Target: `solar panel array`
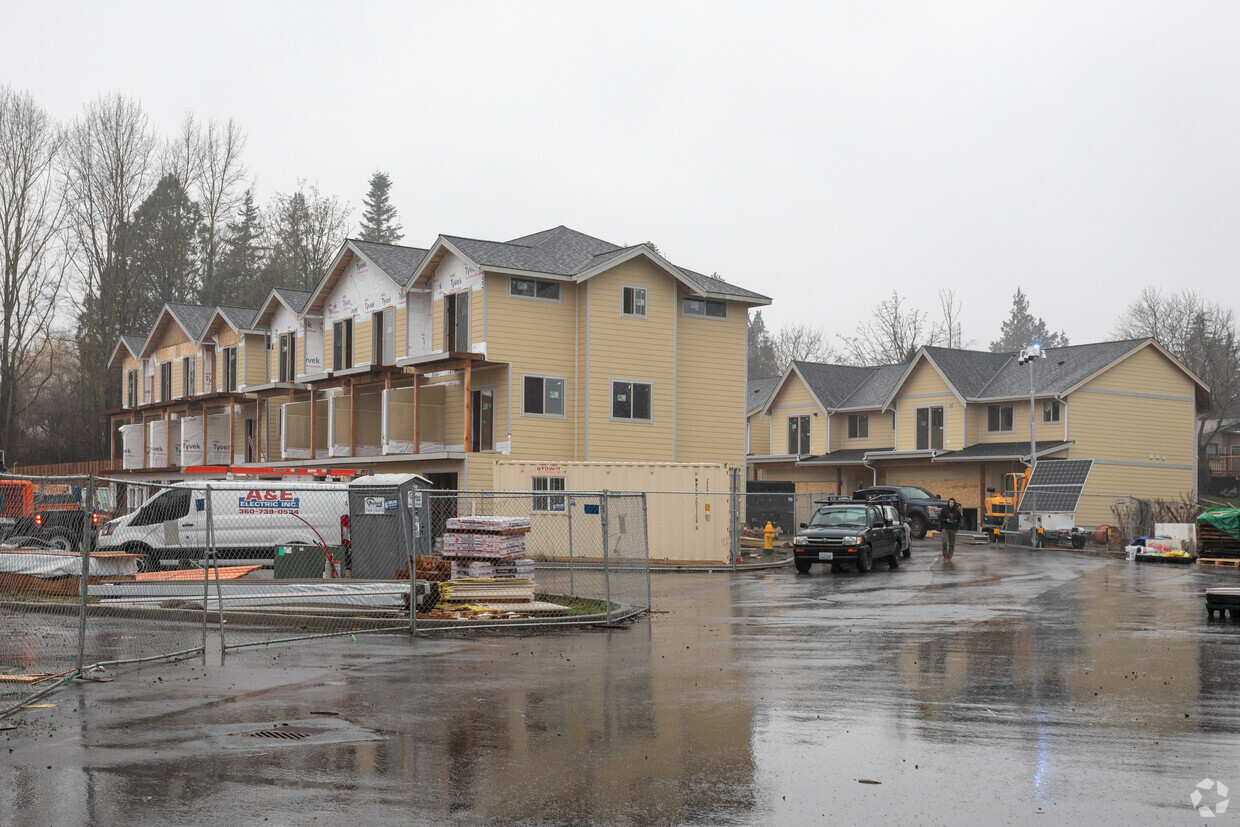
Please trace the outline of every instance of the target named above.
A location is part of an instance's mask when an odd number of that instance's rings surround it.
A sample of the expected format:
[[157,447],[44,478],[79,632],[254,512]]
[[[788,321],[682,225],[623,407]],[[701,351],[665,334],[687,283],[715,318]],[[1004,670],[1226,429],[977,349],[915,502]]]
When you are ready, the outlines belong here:
[[1042,512],[1072,512],[1076,510],[1084,486],[1094,462],[1090,459],[1039,460],[1022,497],[1018,510],[1027,511],[1035,509]]

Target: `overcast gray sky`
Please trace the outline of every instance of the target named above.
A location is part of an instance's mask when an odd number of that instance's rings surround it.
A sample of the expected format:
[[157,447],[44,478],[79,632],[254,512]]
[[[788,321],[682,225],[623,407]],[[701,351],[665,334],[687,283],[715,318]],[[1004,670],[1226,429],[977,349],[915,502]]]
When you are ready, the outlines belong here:
[[353,204],[355,228],[368,177],[377,168],[389,172],[407,244],[426,247],[440,233],[504,240],[562,223],[619,244],[654,240],[670,260],[772,296],[767,326],[811,322],[831,334],[848,333],[892,288],[937,315],[937,290],[951,287],[964,304],[964,337],[984,349],[997,335],[1017,285],[1030,295],[1032,310],[1078,343],[1106,339],[1119,312],[1145,284],[1193,288],[1234,308],[1238,301],[1240,4],[1232,2],[845,3],[259,3],[9,3],[0,80],[29,91],[56,116],[68,120],[100,93],[120,92],[139,100],[158,129],[171,134],[188,109],[200,118],[236,118],[249,135],[246,160],[262,201],[306,178]]

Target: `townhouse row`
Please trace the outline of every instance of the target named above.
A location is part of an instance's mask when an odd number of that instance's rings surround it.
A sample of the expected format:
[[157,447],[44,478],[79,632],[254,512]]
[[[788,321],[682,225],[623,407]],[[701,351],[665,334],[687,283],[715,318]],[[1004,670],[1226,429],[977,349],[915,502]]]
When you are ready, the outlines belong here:
[[1024,472],[1034,440],[1038,459],[1089,459],[1085,478],[1043,492],[1044,502],[1072,502],[1076,525],[1116,524],[1114,507],[1145,499],[1179,500],[1196,490],[1198,474],[1197,419],[1210,406],[1209,388],[1155,340],[1149,338],[1046,349],[1044,357],[1022,365],[1019,355],[924,346],[909,363],[866,368],[795,361],[780,378],[750,381],[746,433],[749,479],[788,482],[790,490],[846,494],[872,484],[917,486],[960,502],[973,523],[979,519],[988,490],[1003,491],[1005,474]]
[[746,328],[748,308],[771,303],[767,297],[672,264],[648,245],[617,246],[562,226],[504,243],[441,235],[429,249],[347,240],[313,291],[274,288],[259,308],[165,305],[149,334],[121,336],[110,363],[121,371],[122,407],[106,413],[114,434],[113,453],[130,472],[164,475],[190,465],[355,465],[421,473],[445,488],[491,489],[497,460],[535,461],[548,467],[547,486],[562,485],[561,465],[572,462],[715,463],[744,467]]

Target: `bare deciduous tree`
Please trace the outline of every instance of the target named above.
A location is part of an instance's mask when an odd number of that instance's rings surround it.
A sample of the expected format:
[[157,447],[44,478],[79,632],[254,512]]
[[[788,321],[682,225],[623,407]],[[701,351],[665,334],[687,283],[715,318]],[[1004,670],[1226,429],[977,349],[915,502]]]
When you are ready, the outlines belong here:
[[845,360],[850,364],[869,366],[909,362],[921,346],[940,344],[944,336],[944,330],[929,323],[927,312],[907,305],[905,300],[894,290],[890,297],[882,301],[873,312],[871,321],[859,325],[851,338],[842,336]]
[[839,357],[830,346],[822,329],[803,324],[785,326],[774,336],[771,343],[774,353],[775,361],[781,371],[786,370],[788,365],[793,361],[828,362],[836,361]]
[[0,266],[0,400],[0,446],[11,458],[23,415],[36,401],[51,372],[37,370],[41,357],[50,350],[49,334],[67,269],[62,234],[65,206],[64,191],[56,166],[62,143],[61,130],[31,96],[0,86]]
[[[64,168],[67,191],[69,229],[73,243],[75,263],[81,282],[77,295],[79,363],[85,404],[96,412],[119,405],[119,388],[107,368],[107,359],[120,334],[140,331],[137,314],[141,313],[139,286],[129,265],[132,214],[154,186],[158,171],[155,161],[156,140],[148,127],[147,117],[138,103],[118,95],[103,97],[88,105],[68,130],[64,154]],[[109,445],[100,430],[96,448],[102,456]]]
[[203,217],[203,232],[202,303],[216,304],[229,300],[219,267],[225,250],[223,239],[228,220],[241,204],[243,193],[242,184],[247,172],[240,159],[246,143],[246,137],[234,121],[230,119],[223,125],[211,120],[201,136],[199,173],[196,181],[198,198]]
[[299,180],[297,191],[287,195],[276,193],[265,212],[265,227],[269,252],[267,286],[288,286],[311,291],[325,272],[334,254],[346,237],[351,209],[334,196],[322,195],[316,186]]
[[963,339],[963,332],[961,319],[962,313],[962,302],[956,298],[955,290],[950,289],[941,289],[939,293],[941,317],[935,337],[940,345],[951,348],[963,348],[970,347],[973,343],[973,339],[966,343]]

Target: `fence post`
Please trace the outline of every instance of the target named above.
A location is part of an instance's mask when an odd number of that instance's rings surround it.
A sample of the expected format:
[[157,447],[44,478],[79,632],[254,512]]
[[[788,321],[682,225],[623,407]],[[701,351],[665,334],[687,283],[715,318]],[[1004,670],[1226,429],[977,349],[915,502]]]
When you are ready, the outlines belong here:
[[76,671],[80,675],[84,669],[87,623],[88,594],[90,558],[94,538],[92,519],[95,503],[94,478],[93,473],[88,476],[82,511],[82,524],[80,548],[81,561],[80,572],[80,598],[78,640],[78,655]]
[[650,557],[649,548],[648,516],[647,505],[647,495],[645,491],[641,493],[643,524],[643,545],[646,557],[645,559],[647,580],[647,609],[652,610]]
[[600,511],[603,552],[603,568],[605,588],[605,605],[607,624],[611,623],[610,581],[609,576],[609,559],[608,504],[609,496],[607,490],[603,490],[600,495]]
[[[406,511],[407,519],[401,518],[401,530],[404,542],[409,579],[410,619],[410,637],[416,635],[417,588],[416,567],[417,551],[411,529],[414,521],[418,519],[418,513],[413,503],[413,492],[407,492],[406,501],[398,504]],[[398,487],[397,494],[399,499],[400,491]]]
[[731,567],[734,571],[740,562],[740,499],[739,484],[740,468],[734,467],[729,469],[730,483],[730,512],[729,551]]
[[[205,486],[206,492],[205,500],[206,504],[205,510],[207,525],[207,545],[205,562],[214,569],[216,586],[217,602],[217,614],[222,659],[226,649],[226,644],[224,628],[223,607],[224,603],[219,573],[219,566],[215,540],[215,529],[212,502],[213,502],[212,487],[208,482]],[[204,601],[204,621],[207,608]]]
[[572,515],[576,497],[570,494],[566,496],[565,502],[568,518],[568,551],[570,582],[570,596],[575,597],[574,576],[573,549],[573,538]]

